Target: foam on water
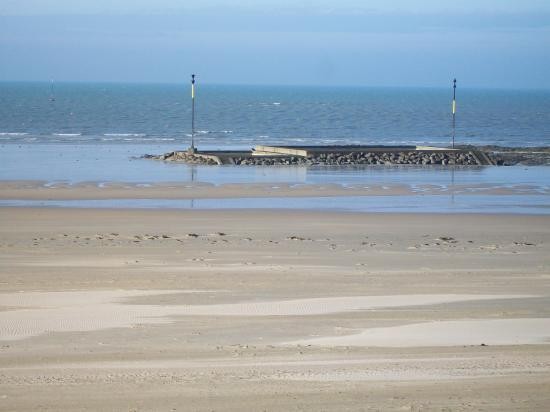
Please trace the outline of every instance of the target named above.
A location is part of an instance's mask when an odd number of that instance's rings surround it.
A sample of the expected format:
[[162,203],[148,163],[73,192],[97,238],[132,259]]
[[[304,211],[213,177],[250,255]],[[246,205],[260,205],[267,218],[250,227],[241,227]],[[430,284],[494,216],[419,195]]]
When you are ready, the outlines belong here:
[[25,136],[29,134],[25,132],[0,132],[0,136]]
[[112,137],[143,137],[147,136],[146,134],[142,133],[104,133],[103,136]]

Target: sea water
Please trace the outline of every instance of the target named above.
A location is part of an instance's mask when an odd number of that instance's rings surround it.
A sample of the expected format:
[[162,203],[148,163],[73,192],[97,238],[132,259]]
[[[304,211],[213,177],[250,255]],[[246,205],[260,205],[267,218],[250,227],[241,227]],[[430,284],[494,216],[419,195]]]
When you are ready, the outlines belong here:
[[[250,147],[256,144],[424,144],[449,145],[451,138],[451,107],[452,89],[410,88],[238,86],[198,85],[196,103],[196,128],[198,145],[212,147]],[[188,146],[191,129],[191,102],[188,84],[163,85],[58,83],[52,89],[49,83],[0,83],[0,143],[90,143],[99,144],[164,143],[171,147]],[[550,91],[459,89],[457,96],[456,142],[476,144],[497,144],[507,146],[533,146],[550,144]]]
[[[546,190],[550,181],[550,167],[513,167],[457,168],[451,171],[447,168],[411,167],[260,167],[192,166],[139,159],[142,154],[158,154],[187,148],[190,144],[191,108],[188,85],[148,84],[116,84],[46,83],[0,83],[0,180],[39,180],[47,182],[154,182],[265,183],[284,182],[294,184],[311,183],[364,184],[371,183],[440,184],[451,180],[457,184],[513,185],[528,184]],[[195,145],[202,149],[248,149],[258,144],[288,145],[335,144],[399,144],[448,146],[451,142],[451,89],[411,88],[238,86],[199,85],[197,89]],[[550,144],[550,91],[457,89],[456,143],[463,144],[518,146],[542,146]]]

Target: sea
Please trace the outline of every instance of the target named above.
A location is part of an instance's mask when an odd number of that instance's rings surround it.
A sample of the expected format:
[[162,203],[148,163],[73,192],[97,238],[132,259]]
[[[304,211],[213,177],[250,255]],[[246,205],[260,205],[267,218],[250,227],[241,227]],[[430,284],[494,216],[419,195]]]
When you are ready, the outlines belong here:
[[[456,184],[504,186],[530,185],[535,188],[528,213],[550,213],[549,196],[550,168],[525,166],[464,168],[410,167],[275,167],[193,166],[166,163],[139,158],[146,154],[158,154],[188,148],[191,142],[191,100],[189,84],[141,84],[30,82],[0,82],[0,180],[39,180],[45,184],[93,182],[127,182],[149,184],[160,182],[249,183],[334,184]],[[452,88],[412,88],[207,85],[197,84],[195,107],[195,145],[200,149],[249,149],[259,144],[278,145],[337,145],[360,144],[450,146],[453,134],[451,110]],[[457,90],[457,111],[454,131],[456,144],[494,145],[518,147],[550,146],[550,90],[522,90],[462,89]],[[495,202],[494,196],[481,205],[480,196],[453,211],[525,211],[522,203],[528,200],[527,195]],[[404,199],[397,211],[417,210],[446,211],[439,197],[429,203]],[[330,209],[363,210],[361,199],[344,198],[340,201],[322,202]],[[318,200],[280,201],[280,207],[320,208]],[[370,210],[390,210],[379,198]],[[227,207],[243,207],[242,202],[235,199],[225,201]],[[204,200],[203,209],[224,205]],[[178,205],[165,201],[165,207],[187,207],[182,203]],[[255,207],[263,207],[259,199]],[[265,206],[278,203],[274,199]],[[106,204],[116,207],[116,201]],[[127,201],[121,207],[132,206]],[[163,207],[157,202],[152,207]]]

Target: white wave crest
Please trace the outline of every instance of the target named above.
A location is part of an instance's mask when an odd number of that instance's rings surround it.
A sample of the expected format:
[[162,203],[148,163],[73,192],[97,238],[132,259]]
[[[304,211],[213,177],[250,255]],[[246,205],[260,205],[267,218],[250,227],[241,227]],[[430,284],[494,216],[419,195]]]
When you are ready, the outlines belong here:
[[102,135],[108,137],[144,137],[147,135],[144,133],[106,133]]
[[53,133],[54,136],[71,137],[77,136],[81,136],[83,134],[79,133]]
[[0,132],[0,136],[24,136],[29,134],[25,132]]
[[209,134],[231,134],[234,132],[231,130],[221,130],[217,131],[207,130],[199,130],[195,131],[195,134],[200,134],[204,135]]

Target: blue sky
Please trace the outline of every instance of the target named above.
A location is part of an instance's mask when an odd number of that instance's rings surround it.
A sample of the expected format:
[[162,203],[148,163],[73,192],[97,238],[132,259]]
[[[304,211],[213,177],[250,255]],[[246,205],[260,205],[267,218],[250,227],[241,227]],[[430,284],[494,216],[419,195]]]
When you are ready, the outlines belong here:
[[458,2],[427,0],[362,1],[216,0],[189,1],[163,0],[80,0],[0,0],[0,80],[116,81],[137,82],[186,82],[191,71],[198,73],[202,82],[236,84],[313,84],[385,86],[446,86],[456,76],[464,87],[550,88],[550,1],[530,0],[465,0]]

